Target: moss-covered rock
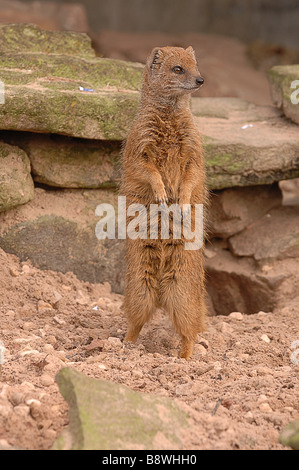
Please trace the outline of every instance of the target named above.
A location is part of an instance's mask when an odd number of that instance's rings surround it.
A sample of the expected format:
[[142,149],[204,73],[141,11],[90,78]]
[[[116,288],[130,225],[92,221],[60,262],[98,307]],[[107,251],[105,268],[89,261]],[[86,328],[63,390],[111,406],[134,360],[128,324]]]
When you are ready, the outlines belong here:
[[283,445],[288,446],[295,450],[299,450],[299,419],[288,424],[282,431],[280,435],[280,441]]
[[25,152],[17,147],[9,145],[6,143],[0,142],[0,212],[8,210],[12,208],[26,203],[34,197],[34,187],[30,172],[30,162]]
[[84,57],[95,57],[95,52],[92,46],[90,37],[87,34],[81,33],[58,31],[48,31],[40,29],[38,26],[31,24],[2,24],[0,27],[0,48],[1,54],[6,53],[37,53],[72,55]]
[[188,415],[174,401],[167,398],[136,392],[125,386],[103,380],[93,379],[73,369],[63,368],[57,375],[56,379],[62,394],[69,406],[69,426],[56,441],[53,446],[53,450],[127,450],[142,449],[146,450],[179,449],[183,448],[182,438],[184,431],[188,426]]
[[275,66],[268,71],[268,76],[270,84],[271,92],[274,103],[283,111],[285,115],[299,125],[299,64],[295,65]]
[[299,177],[299,133],[296,125],[286,121],[279,110],[271,106],[259,106],[234,98],[194,98],[192,102],[192,107],[198,127],[203,137],[208,182],[210,189],[220,189],[238,186],[248,186],[268,184],[285,179]]
[[49,186],[65,188],[89,188],[87,189],[116,187],[120,180],[120,143],[113,141],[98,141],[77,139],[64,136],[27,133],[5,132],[5,139],[10,143],[18,143],[18,146],[25,150],[30,160],[32,175],[35,182],[45,184]]
[[96,207],[102,203],[110,203],[114,207],[117,217],[117,198],[115,193],[111,191],[98,189],[90,190],[46,190],[36,187],[34,199],[26,205],[11,210],[4,214],[0,214],[0,247],[5,251],[16,255],[22,260],[30,259],[34,266],[44,269],[48,269],[65,273],[72,272],[76,274],[79,279],[93,283],[104,282],[109,282],[115,292],[123,292],[124,284],[124,240],[108,239],[100,240],[96,237],[95,230],[100,218],[95,215]]
[[[136,113],[138,103],[143,65],[95,57],[88,36],[79,33],[43,31],[36,27],[28,25],[10,25],[3,28],[2,34],[3,48],[0,54],[0,79],[5,85],[5,103],[0,106],[0,129],[4,129],[62,134],[90,139],[121,140],[125,138]],[[12,32],[16,31],[17,41]]]

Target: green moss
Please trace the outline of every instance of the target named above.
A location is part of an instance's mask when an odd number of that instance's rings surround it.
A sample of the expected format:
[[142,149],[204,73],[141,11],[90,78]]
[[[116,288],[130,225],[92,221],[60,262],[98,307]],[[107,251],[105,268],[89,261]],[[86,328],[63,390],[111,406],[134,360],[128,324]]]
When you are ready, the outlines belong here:
[[6,89],[6,99],[1,108],[0,121],[0,127],[4,129],[63,134],[90,139],[124,140],[136,114],[139,101],[139,94],[113,91],[98,93],[71,93],[59,90],[34,89],[27,87],[8,87]]
[[85,88],[91,88],[98,92],[103,88],[110,88],[117,87],[124,90],[132,90],[136,91],[140,90],[142,77],[143,66],[136,64],[118,60],[99,58],[83,58],[78,56],[56,55],[48,55],[41,53],[34,53],[28,54],[23,52],[6,54],[2,52],[1,56],[0,74],[7,85],[14,85],[29,84],[36,85],[52,89],[66,89],[78,91],[79,85]]
[[86,34],[82,33],[59,31],[46,31],[41,29],[37,26],[32,24],[5,24],[0,26],[0,47],[1,53],[13,53],[17,52],[26,53],[30,53],[41,52],[47,54],[56,54],[73,55],[85,57],[95,57],[95,52],[91,45],[91,40]]
[[[1,106],[0,127],[4,129],[32,131],[63,134],[91,139],[120,140],[124,139],[136,114],[139,101],[139,95],[138,91],[141,85],[142,66],[121,61],[98,58],[85,59],[71,56],[59,56],[34,53],[30,54],[1,55],[0,77],[5,83],[5,104]],[[78,87],[91,89],[95,92],[81,91]]]
[[[72,439],[72,450],[120,450],[129,449],[132,445],[148,450],[158,448],[154,438],[158,433],[162,433],[174,448],[182,449],[182,445],[179,434],[188,426],[188,416],[171,400],[151,395],[141,394],[121,385],[102,380],[92,379],[72,369],[64,368],[58,374],[56,379],[62,394],[68,403],[70,408],[69,414],[70,424],[69,429]],[[66,443],[59,439],[57,444],[53,444],[55,449],[60,448]],[[165,413],[168,419],[163,418]]]

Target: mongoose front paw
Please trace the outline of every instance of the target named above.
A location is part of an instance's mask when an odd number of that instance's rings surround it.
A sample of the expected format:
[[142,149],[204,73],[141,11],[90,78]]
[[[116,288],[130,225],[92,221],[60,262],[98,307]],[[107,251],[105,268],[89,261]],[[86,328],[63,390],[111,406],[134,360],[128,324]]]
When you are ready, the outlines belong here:
[[154,193],[155,197],[155,203],[163,206],[167,206],[168,204],[168,199],[165,188],[163,188],[163,191],[159,192],[160,193],[156,192]]

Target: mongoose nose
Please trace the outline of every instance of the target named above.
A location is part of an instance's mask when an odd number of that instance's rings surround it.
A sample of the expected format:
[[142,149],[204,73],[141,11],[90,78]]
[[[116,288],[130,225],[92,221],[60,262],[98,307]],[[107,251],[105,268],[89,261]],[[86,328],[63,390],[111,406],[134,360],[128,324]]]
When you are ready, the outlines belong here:
[[199,75],[196,79],[196,84],[199,86],[203,85],[204,81],[204,79],[200,76]]

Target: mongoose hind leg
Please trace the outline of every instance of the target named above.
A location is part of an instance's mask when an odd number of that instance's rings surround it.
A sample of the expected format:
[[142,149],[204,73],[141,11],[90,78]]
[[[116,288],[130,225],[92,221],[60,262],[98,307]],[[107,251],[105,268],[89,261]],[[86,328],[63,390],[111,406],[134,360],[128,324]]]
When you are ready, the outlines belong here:
[[187,253],[182,245],[167,246],[168,254],[166,257],[165,271],[161,282],[160,299],[161,304],[165,310],[169,313],[174,325],[182,340],[180,353],[180,357],[188,359],[192,356],[194,346],[198,333],[205,330],[205,321],[206,311],[203,272],[200,268],[200,256],[193,253]]
[[130,251],[130,263],[127,270],[126,281],[126,293],[123,307],[128,323],[128,330],[124,341],[136,342],[140,332],[145,323],[150,320],[157,307],[157,285],[156,276],[154,271],[155,263],[155,250],[147,246],[136,240],[129,243],[128,251]]

